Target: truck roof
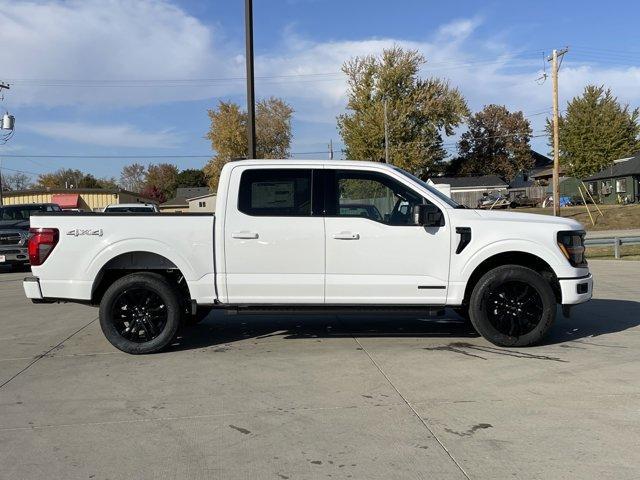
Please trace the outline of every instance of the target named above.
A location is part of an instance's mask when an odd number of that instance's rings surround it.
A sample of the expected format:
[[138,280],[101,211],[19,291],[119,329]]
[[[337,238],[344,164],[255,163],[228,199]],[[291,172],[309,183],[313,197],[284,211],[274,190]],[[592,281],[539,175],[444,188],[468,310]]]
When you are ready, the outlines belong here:
[[393,167],[385,163],[359,160],[343,160],[335,159],[331,160],[327,159],[299,159],[257,159],[237,160],[227,163],[231,165],[262,165],[266,164],[279,165],[283,163],[290,164],[301,164],[299,165],[313,164],[336,167],[345,166],[373,166],[383,168],[393,169]]

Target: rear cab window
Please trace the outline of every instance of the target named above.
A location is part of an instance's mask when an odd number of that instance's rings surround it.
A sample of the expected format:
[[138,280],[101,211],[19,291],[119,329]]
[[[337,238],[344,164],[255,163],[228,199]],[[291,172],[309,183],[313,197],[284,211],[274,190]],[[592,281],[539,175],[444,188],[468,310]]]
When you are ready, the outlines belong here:
[[241,176],[238,201],[238,210],[243,213],[254,216],[310,216],[312,200],[312,169],[246,169]]

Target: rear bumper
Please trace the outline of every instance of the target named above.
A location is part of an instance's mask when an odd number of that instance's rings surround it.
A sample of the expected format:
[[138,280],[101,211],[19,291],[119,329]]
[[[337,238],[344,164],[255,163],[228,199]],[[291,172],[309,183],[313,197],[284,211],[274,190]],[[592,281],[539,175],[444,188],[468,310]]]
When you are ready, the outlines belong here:
[[27,248],[20,246],[9,246],[0,248],[0,258],[4,257],[4,262],[0,262],[0,265],[9,264],[28,264],[29,262],[28,252]]
[[33,300],[42,300],[43,298],[42,292],[40,287],[40,283],[38,277],[31,276],[29,277],[25,277],[23,281],[23,287],[26,297]]
[[586,276],[574,278],[563,278],[559,280],[562,296],[562,305],[571,305],[583,303],[591,299],[593,292],[593,278],[591,274],[587,274]]

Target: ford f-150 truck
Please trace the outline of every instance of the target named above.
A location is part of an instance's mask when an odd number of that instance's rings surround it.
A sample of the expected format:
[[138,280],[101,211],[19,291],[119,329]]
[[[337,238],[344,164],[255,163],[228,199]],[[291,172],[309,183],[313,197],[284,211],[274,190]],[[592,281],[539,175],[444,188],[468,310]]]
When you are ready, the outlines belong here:
[[225,164],[219,179],[215,214],[80,213],[32,214],[29,253],[33,276],[24,279],[24,291],[34,302],[75,301],[99,306],[100,325],[107,339],[117,348],[133,354],[156,352],[170,344],[181,325],[195,322],[212,309],[309,311],[335,309],[417,309],[436,311],[453,306],[487,340],[501,346],[528,346],[540,341],[554,322],[558,304],[568,307],[591,299],[593,283],[584,255],[582,226],[576,221],[555,217],[518,213],[474,210],[462,207],[412,174],[388,164],[353,161],[245,160]]

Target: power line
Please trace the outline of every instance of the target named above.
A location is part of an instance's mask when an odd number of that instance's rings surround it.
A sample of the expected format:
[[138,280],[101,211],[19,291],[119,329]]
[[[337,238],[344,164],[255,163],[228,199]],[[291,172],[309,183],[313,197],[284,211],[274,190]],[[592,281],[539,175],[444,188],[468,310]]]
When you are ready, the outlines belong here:
[[[15,86],[62,87],[87,87],[94,88],[113,87],[120,88],[161,86],[180,87],[199,84],[206,85],[231,82],[246,82],[246,76],[231,76],[227,77],[178,78],[168,79],[71,79],[49,78],[15,78],[7,80]],[[501,64],[536,53],[540,53],[541,49],[508,54],[501,56],[480,58],[467,61],[435,62],[425,64],[425,70],[475,67],[484,64]],[[310,78],[314,81],[340,80],[344,79],[344,73],[340,71],[325,72],[255,76],[255,78],[264,81],[297,81],[301,79]]]
[[[191,158],[210,158],[215,154],[211,153],[209,154],[197,155],[111,155],[57,154],[3,154],[2,156],[6,158],[22,158],[29,159],[38,158],[85,159],[168,159]],[[329,150],[324,150],[320,151],[290,152],[290,155],[319,154],[326,154]]]

